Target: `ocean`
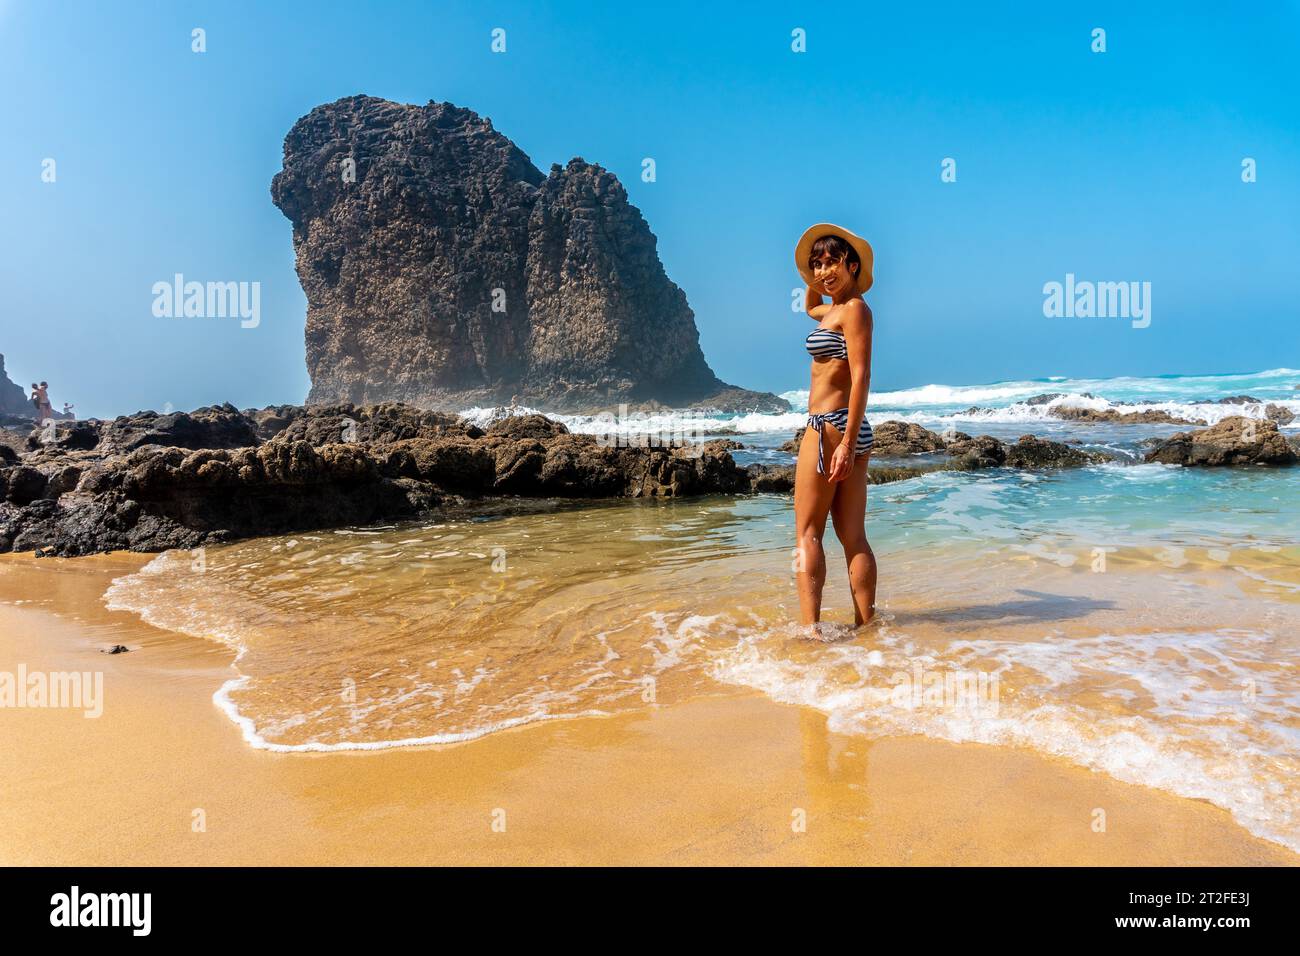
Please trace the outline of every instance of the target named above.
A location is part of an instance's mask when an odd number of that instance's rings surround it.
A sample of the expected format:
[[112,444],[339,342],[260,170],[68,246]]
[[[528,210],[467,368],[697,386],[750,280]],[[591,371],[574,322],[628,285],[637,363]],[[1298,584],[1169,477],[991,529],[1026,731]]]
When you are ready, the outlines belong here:
[[[932,385],[871,395],[867,414],[873,425],[892,419],[1012,440],[1027,432],[1111,452],[1114,463],[1060,471],[936,472],[870,489],[866,527],[880,566],[878,623],[855,632],[843,565],[829,526],[824,619],[842,625],[831,641],[811,641],[797,623],[790,496],[712,496],[682,500],[526,501],[496,504],[421,522],[263,538],[191,552],[167,552],[109,587],[104,603],[174,631],[224,643],[235,653],[234,673],[214,698],[252,747],[289,752],[452,744],[537,721],[600,716],[743,688],[826,713],[832,732],[864,736],[911,735],[1023,747],[1133,783],[1215,803],[1253,833],[1300,852],[1300,848],[1300,467],[1204,469],[1141,463],[1143,440],[1189,426],[1084,424],[1049,417],[1057,405],[1128,411],[1153,409],[1212,422],[1236,413],[1263,418],[1270,403],[1295,413],[1300,426],[1300,370],[1276,369],[1247,375],[1096,379],[1051,378],[970,386]],[[737,462],[792,462],[779,448],[805,422],[806,412],[716,416],[705,430],[743,442]],[[576,432],[602,428],[593,418],[554,415]],[[797,409],[806,408],[806,391],[782,395]],[[1259,402],[1220,405],[1218,399],[1244,395]],[[466,416],[487,423],[492,410],[468,409]]]

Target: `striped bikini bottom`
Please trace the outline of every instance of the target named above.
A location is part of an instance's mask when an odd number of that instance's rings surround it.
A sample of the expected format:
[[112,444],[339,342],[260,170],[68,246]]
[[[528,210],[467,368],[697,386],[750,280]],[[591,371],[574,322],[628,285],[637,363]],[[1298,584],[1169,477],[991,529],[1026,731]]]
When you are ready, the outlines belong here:
[[[817,469],[818,473],[825,474],[823,466],[823,450],[822,441],[824,433],[823,424],[827,422],[833,425],[842,433],[846,430],[848,418],[848,407],[822,413],[810,413],[806,427],[818,429],[818,454]],[[870,450],[875,440],[870,423],[864,415],[855,446],[855,457]]]

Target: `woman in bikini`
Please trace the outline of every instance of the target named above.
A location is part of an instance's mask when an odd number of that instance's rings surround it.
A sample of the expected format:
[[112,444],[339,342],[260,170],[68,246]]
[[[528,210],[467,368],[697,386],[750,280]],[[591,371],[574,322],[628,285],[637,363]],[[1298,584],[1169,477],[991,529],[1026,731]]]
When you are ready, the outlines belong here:
[[37,409],[37,421],[42,423],[53,416],[53,412],[52,405],[48,396],[48,384],[43,381],[38,386],[34,386],[39,402]]
[[[823,222],[808,229],[796,246],[795,265],[807,283],[806,313],[820,324],[806,337],[806,348],[812,359],[807,423],[799,448],[794,499],[796,526],[796,577],[803,624],[818,627],[827,566],[822,541],[828,512],[845,555],[855,611],[855,627],[870,623],[875,615],[877,564],[865,531],[868,462],[873,441],[872,429],[865,416],[870,378],[872,315],[862,296],[872,285],[873,252],[868,242],[842,227]],[[822,303],[823,294],[831,297],[830,305]]]

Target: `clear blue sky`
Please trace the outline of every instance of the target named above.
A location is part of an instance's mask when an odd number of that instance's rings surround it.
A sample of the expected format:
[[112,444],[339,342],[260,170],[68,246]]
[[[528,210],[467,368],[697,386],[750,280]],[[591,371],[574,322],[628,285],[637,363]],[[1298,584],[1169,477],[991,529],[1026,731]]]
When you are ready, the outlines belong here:
[[[289,224],[269,200],[285,132],[315,105],[360,92],[415,104],[445,99],[485,115],[544,171],[577,155],[614,171],[650,224],[668,275],[687,292],[711,367],[732,384],[777,391],[807,386],[806,318],[789,310],[793,243],[809,223],[835,220],[869,237],[876,250],[874,389],[1032,377],[1208,373],[1300,365],[1300,78],[1300,11],[1295,4],[913,4],[681,3],[79,2],[0,0],[0,82],[4,147],[0,152],[0,346],[18,383],[49,379],[52,398],[90,416],[230,401],[241,407],[301,401],[309,387],[303,360],[304,299],[294,273]],[[194,279],[261,282],[261,326],[242,330],[237,321],[154,318],[151,287],[178,272]],[[1152,325],[1134,330],[1126,319],[1045,319],[1042,286],[1070,272],[1081,279],[1152,282]],[[490,53],[492,28],[506,28],[508,53]],[[1241,183],[1241,159],[1257,159],[1258,183]],[[808,53],[789,51],[794,27],[807,29]],[[1107,29],[1107,53],[1090,52],[1092,28]],[[207,30],[207,53],[191,53],[191,28]],[[939,181],[944,157],[957,159],[957,183]],[[639,179],[644,156],[657,160],[657,183]],[[40,181],[45,157],[57,160],[57,182]]]

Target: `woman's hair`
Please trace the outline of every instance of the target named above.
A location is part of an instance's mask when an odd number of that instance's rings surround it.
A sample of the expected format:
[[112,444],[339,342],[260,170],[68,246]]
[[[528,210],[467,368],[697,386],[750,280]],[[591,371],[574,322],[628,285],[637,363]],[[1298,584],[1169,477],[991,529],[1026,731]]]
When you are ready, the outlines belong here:
[[847,264],[857,264],[857,270],[850,269],[851,274],[856,278],[860,276],[862,267],[860,257],[851,244],[838,235],[830,234],[819,237],[813,244],[810,250],[808,265],[809,270],[813,270],[813,263],[825,254],[829,254],[832,259],[839,260],[847,260]]

